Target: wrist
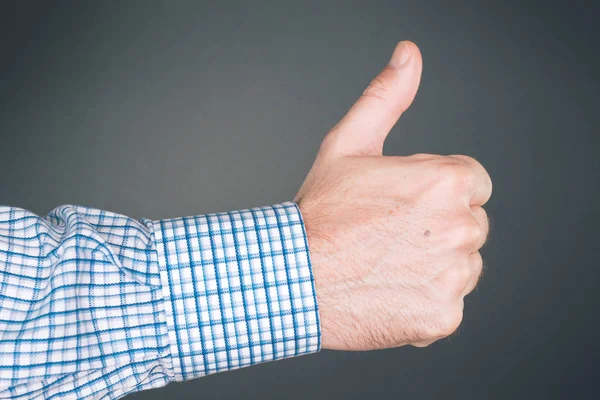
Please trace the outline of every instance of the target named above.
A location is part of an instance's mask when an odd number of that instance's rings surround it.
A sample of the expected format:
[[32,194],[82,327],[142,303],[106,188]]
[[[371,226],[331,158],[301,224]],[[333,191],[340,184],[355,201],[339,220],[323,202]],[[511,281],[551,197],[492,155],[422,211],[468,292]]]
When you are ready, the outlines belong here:
[[[343,320],[338,316],[343,303],[339,301],[340,293],[336,293],[336,278],[335,273],[327,266],[334,265],[333,261],[328,259],[328,254],[336,254],[333,250],[334,243],[330,239],[325,236],[323,231],[319,226],[320,217],[318,209],[311,206],[305,201],[300,200],[297,204],[303,219],[310,255],[310,259],[314,281],[315,293],[317,301],[321,335],[321,346],[325,349],[336,349],[335,342],[340,339],[335,337],[335,332],[340,330],[335,328],[335,323]],[[338,301],[334,300],[338,297]]]

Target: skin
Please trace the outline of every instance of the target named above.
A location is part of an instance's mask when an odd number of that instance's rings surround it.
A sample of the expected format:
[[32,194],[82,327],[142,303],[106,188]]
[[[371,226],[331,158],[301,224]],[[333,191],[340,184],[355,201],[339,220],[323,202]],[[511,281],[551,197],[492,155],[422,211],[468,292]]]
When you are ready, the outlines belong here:
[[492,189],[491,179],[481,164],[469,156],[417,154],[408,157],[382,156],[384,140],[401,115],[411,104],[418,90],[422,68],[421,52],[413,42],[399,42],[390,61],[343,118],[324,138],[314,164],[295,199],[303,215],[310,248],[321,320],[323,348],[345,350],[368,350],[409,345],[424,347],[453,333],[462,321],[464,297],[474,289],[482,271],[482,259],[479,250],[485,242],[489,227],[487,215],[482,207],[489,199]]

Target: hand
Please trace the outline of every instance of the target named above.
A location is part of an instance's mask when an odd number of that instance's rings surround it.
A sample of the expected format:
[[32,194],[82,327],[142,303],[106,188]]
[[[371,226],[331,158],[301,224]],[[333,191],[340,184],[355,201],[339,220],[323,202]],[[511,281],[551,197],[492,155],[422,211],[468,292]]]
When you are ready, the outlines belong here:
[[383,140],[403,112],[408,108],[417,92],[422,68],[421,54],[412,42],[400,42],[389,63],[373,81],[343,119],[326,135],[314,164],[296,198],[305,221],[312,261],[321,320],[323,347],[331,349],[364,350],[406,345],[425,346],[454,332],[461,322],[464,296],[474,289],[482,269],[482,258],[478,251],[484,243],[488,232],[488,219],[482,207],[491,195],[491,181],[485,169],[475,160],[466,156],[447,156],[420,154],[404,157],[382,156]]

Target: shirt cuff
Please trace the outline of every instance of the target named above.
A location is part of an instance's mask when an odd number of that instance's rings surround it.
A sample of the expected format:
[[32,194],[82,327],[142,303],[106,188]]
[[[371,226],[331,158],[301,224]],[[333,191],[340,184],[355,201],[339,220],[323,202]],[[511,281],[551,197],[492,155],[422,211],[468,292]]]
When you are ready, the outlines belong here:
[[273,360],[320,351],[320,327],[315,289],[305,229],[299,209],[295,203],[287,202],[276,205],[230,212],[153,221],[153,233],[158,255],[171,352],[176,380],[184,380]]

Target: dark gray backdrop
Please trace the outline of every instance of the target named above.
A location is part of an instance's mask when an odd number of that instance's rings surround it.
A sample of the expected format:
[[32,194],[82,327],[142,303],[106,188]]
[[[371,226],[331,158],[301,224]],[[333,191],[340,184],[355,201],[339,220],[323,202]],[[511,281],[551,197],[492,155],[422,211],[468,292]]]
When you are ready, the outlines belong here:
[[306,174],[322,138],[387,61],[397,41],[410,38],[421,47],[424,60],[423,82],[415,103],[386,141],[386,154],[406,155],[417,152],[475,155],[488,169],[494,181],[494,194],[487,209],[494,222],[490,241],[483,252],[487,267],[478,290],[467,298],[464,322],[455,336],[424,349],[406,348],[360,353],[323,351],[319,354],[252,367],[132,395],[128,399],[190,398],[260,399],[421,399],[592,398],[598,366],[598,204],[599,197],[598,110],[600,93],[597,22],[600,10],[594,3],[549,1],[398,1],[291,2],[53,2],[2,2],[0,12],[0,203],[24,207],[42,215],[64,203],[89,205],[138,217],[163,218],[271,204],[291,199]]

